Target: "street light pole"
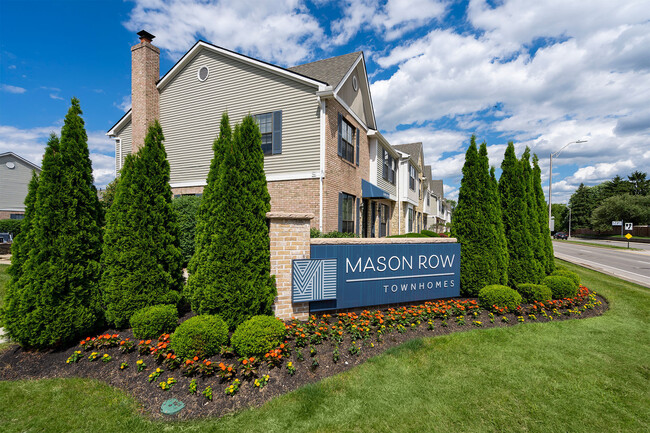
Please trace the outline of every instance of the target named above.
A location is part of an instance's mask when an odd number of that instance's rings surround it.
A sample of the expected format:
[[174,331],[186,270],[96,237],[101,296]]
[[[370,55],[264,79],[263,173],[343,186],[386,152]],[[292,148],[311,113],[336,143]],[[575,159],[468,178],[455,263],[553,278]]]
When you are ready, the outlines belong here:
[[586,140],[578,140],[567,143],[561,149],[554,153],[550,153],[550,159],[549,157],[550,162],[549,181],[549,190],[548,213],[548,220],[549,228],[550,230],[552,211],[551,213],[552,191],[552,162],[554,157],[558,157],[565,148],[571,144],[578,143],[583,143],[588,141]]

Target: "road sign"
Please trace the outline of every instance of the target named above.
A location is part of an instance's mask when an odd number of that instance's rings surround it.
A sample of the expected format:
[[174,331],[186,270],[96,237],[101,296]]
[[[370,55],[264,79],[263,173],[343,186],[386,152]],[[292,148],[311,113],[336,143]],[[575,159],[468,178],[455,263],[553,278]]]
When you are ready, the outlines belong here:
[[625,230],[628,231],[632,231],[633,229],[633,223],[625,223]]
[[628,240],[632,238],[633,237],[632,235],[628,233],[628,234],[625,235],[625,236]]
[[622,226],[623,224],[623,222],[621,221],[612,221],[612,226]]

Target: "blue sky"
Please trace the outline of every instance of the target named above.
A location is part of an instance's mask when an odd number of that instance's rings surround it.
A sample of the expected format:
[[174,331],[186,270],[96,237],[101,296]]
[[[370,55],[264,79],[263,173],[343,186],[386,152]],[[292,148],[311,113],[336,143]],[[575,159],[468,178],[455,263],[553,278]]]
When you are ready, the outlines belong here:
[[499,166],[507,141],[514,140],[520,155],[527,144],[541,157],[545,190],[548,182],[548,154],[579,138],[588,142],[570,145],[553,164],[553,202],[564,202],[581,182],[590,185],[637,170],[650,170],[650,1],[609,1],[570,2],[559,0],[444,1],[440,0],[360,1],[291,0],[226,2],[201,0],[69,1],[0,0],[0,152],[13,151],[39,164],[49,131],[59,131],[71,97],[77,96],[82,102],[97,185],[104,185],[114,177],[113,143],[104,135],[130,105],[130,47],[137,42],[136,32],[144,28],[156,36],[154,44],[161,48],[161,75],[199,39],[286,67],[359,50],[365,51],[378,127],[393,144],[422,140],[435,177],[444,179],[446,196],[456,199],[466,147],[472,134],[488,143],[491,165]]

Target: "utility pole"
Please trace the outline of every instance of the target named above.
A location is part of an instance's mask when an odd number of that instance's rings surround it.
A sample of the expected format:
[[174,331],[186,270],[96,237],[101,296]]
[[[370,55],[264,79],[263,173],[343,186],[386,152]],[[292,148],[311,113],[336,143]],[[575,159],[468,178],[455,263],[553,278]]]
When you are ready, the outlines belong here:
[[554,157],[558,157],[565,148],[571,144],[576,143],[583,143],[588,141],[586,140],[577,140],[568,143],[561,148],[561,149],[554,153],[550,153],[550,159],[549,157],[550,162],[549,181],[549,192],[548,209],[548,213],[549,229],[552,227],[550,227],[552,212],[551,213],[552,192],[552,162]]

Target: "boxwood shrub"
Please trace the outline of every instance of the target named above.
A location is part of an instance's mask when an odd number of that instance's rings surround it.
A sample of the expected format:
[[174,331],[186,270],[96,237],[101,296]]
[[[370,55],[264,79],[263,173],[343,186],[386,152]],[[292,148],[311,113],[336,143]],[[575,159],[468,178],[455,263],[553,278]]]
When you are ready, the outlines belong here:
[[507,286],[499,285],[489,285],[481,289],[478,296],[480,305],[487,309],[491,309],[495,305],[499,307],[507,307],[509,311],[514,311],[518,305],[520,305],[522,301],[522,296],[516,291]]
[[172,305],[156,305],[145,307],[135,312],[130,319],[130,324],[133,331],[134,337],[141,339],[147,339],[156,338],[165,333],[169,333],[173,332],[177,325],[178,319],[178,312],[176,306]]
[[233,347],[238,354],[246,357],[255,356],[262,356],[270,350],[276,348],[283,341],[286,331],[284,323],[275,317],[269,316],[257,315],[239,325],[231,337],[231,343]]
[[563,276],[569,278],[573,281],[574,281],[576,287],[578,290],[581,282],[579,275],[577,273],[564,269],[562,270],[556,270],[550,274],[553,276]]
[[522,297],[525,302],[531,303],[535,301],[547,301],[552,299],[552,293],[549,287],[539,284],[520,284],[516,287],[518,292]]
[[557,299],[572,298],[576,296],[578,288],[573,280],[568,277],[560,275],[552,275],[547,277],[543,280],[543,284],[548,287],[549,287],[552,293],[553,299]]
[[219,350],[221,346],[227,343],[228,337],[228,326],[220,316],[214,315],[200,315],[191,318],[180,324],[174,333],[170,336],[170,345],[175,354],[182,359],[197,356],[200,358],[206,358],[215,355]]

